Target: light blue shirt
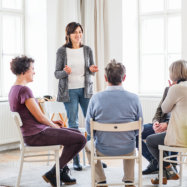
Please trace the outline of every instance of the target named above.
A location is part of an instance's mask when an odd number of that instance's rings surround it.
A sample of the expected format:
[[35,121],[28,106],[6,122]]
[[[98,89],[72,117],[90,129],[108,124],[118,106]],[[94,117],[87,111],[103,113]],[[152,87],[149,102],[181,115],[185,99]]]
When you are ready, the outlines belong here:
[[[141,105],[138,96],[125,90],[122,86],[108,86],[106,90],[98,93],[92,96],[89,103],[86,119],[86,130],[90,136],[90,121],[91,117],[94,121],[97,121],[103,123],[123,123],[135,121],[139,120],[140,116],[143,119]],[[138,133],[138,131],[118,132],[119,133],[113,132],[106,132],[96,131],[95,134],[95,141],[96,149],[100,152],[106,155],[117,156],[127,154],[131,152],[135,149],[136,140],[136,136]],[[142,124],[144,123],[142,119]]]

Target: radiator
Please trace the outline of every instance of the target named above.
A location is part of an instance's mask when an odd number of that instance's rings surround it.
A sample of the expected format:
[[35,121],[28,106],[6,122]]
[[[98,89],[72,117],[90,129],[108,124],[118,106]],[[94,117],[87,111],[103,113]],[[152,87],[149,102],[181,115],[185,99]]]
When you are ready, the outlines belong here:
[[4,144],[8,144],[12,143],[17,142],[19,141],[18,136],[17,130],[15,126],[14,127],[14,122],[12,117],[11,116],[10,110],[9,107],[9,103],[7,102],[0,102],[0,146]]

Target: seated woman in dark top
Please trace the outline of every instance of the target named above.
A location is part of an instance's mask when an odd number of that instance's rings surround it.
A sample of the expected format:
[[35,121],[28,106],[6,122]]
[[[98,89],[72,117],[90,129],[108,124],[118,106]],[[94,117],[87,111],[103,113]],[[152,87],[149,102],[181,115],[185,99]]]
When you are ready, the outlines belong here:
[[[34,146],[63,145],[63,149],[60,158],[60,180],[66,184],[75,184],[76,180],[71,178],[68,174],[69,170],[67,163],[85,146],[86,140],[84,136],[76,129],[61,128],[56,124],[48,119],[41,111],[38,104],[33,95],[31,89],[26,86],[28,83],[33,81],[34,71],[34,60],[25,56],[21,57],[17,57],[10,62],[12,72],[17,76],[16,80],[10,91],[9,96],[9,102],[11,111],[18,112],[20,116],[23,123],[21,129],[24,139],[24,141],[27,145]],[[56,170],[54,165],[53,168],[44,175],[43,176],[44,180],[49,183],[54,187],[56,186]]]

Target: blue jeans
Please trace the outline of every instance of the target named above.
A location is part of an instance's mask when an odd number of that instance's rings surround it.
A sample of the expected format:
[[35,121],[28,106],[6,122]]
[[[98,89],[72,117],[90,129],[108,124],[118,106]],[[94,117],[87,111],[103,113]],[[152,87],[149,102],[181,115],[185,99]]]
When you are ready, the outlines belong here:
[[[149,162],[154,159],[154,158],[148,149],[146,144],[144,140],[146,140],[147,137],[152,134],[156,134],[155,133],[152,126],[154,125],[151,123],[148,124],[145,124],[144,127],[144,129],[142,133],[142,154]],[[138,149],[138,135],[136,138],[136,146]]]
[[[144,129],[142,133],[142,154],[149,162],[154,159],[154,158],[150,152],[147,146],[147,145],[144,140],[146,140],[146,138],[150,135],[155,134],[154,130],[153,129],[153,124],[151,123],[146,124],[144,125]],[[178,153],[174,152],[168,152],[169,155],[175,155]],[[138,135],[136,138],[136,146],[138,149]],[[172,160],[176,160],[178,158],[174,157],[176,158],[172,158]]]
[[78,116],[78,108],[79,104],[80,104],[84,117],[86,117],[87,110],[90,98],[84,98],[84,88],[80,88],[78,89],[69,89],[69,92],[70,102],[64,102],[65,108],[67,113],[68,121],[69,128],[73,128],[78,129],[79,125]]

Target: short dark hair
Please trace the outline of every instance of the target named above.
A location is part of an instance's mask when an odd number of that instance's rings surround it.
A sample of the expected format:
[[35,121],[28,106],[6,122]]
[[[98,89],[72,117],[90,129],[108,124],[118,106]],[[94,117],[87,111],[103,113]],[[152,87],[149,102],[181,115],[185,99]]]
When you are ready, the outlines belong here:
[[[70,37],[70,34],[73,34],[75,30],[79,27],[81,28],[82,34],[83,32],[83,28],[80,23],[74,22],[69,23],[66,27],[66,31],[65,29],[66,33],[66,34],[65,38],[66,42],[64,45],[66,47],[72,48],[73,47],[72,44]],[[80,44],[80,48],[81,47],[84,45]]]
[[105,71],[105,73],[109,83],[111,83],[113,85],[119,85],[123,80],[125,73],[126,75],[126,70],[125,66],[121,63],[120,62],[116,62],[116,60],[114,59],[106,66]]
[[10,63],[10,68],[13,74],[18,75],[22,74],[22,73],[24,74],[30,67],[30,63],[34,63],[34,60],[31,58],[26,57],[28,56],[23,56],[19,57],[19,56],[13,59],[12,60]]

